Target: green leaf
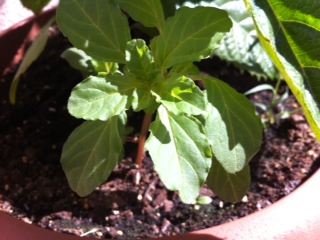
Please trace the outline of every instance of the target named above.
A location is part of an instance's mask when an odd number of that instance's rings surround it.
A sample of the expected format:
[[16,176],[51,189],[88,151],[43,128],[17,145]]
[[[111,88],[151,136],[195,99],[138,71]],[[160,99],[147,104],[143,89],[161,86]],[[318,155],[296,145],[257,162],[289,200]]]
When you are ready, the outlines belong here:
[[30,47],[28,49],[15,75],[11,84],[9,95],[10,101],[14,105],[16,101],[16,95],[17,87],[18,87],[21,75],[24,74],[31,65],[40,55],[44,49],[46,45],[47,41],[49,37],[49,32],[50,28],[54,21],[54,18],[51,18],[41,30],[39,34],[32,43]]
[[136,40],[132,40],[127,43],[126,52],[126,59],[127,63],[126,65],[128,73],[131,73],[135,78],[140,79],[145,81],[143,82],[150,82],[154,81],[154,80],[159,73],[160,71],[156,69],[153,58],[151,52],[143,40],[139,39],[134,39]]
[[208,57],[211,53],[218,45],[221,40],[230,29],[232,25],[232,23],[225,11],[214,8],[198,7],[193,9],[185,7],[178,9],[174,17],[168,18],[164,26],[164,30],[158,37],[154,39],[151,48],[156,61],[159,62],[162,69],[167,69],[175,65],[197,61]]
[[145,112],[146,113],[151,115],[155,113],[161,104],[157,102],[154,96],[151,96],[150,100],[149,101],[148,107],[143,109]]
[[203,113],[205,110],[205,101],[203,93],[195,84],[192,80],[188,78],[176,73],[172,73],[169,78],[163,81],[158,81],[152,89],[152,93],[156,96],[158,102],[162,103],[167,109],[175,114],[179,114],[184,113],[192,115],[197,115]]
[[192,63],[188,63],[190,64],[183,64],[174,66],[170,71],[171,72],[175,72],[185,76],[192,75],[199,75],[200,73],[199,69]]
[[244,95],[248,95],[256,93],[262,91],[269,90],[273,92],[274,93],[275,93],[275,89],[272,85],[268,84],[262,84],[260,85],[259,85],[250,89],[244,93]]
[[81,196],[85,196],[89,194],[97,187],[105,181],[113,170],[121,158],[123,153],[123,147],[124,133],[126,118],[125,114],[115,116],[106,122],[100,121],[87,121],[74,130],[64,145],[62,153],[61,161],[63,169],[67,176],[70,187]]
[[96,72],[99,73],[103,72],[106,73],[120,73],[119,70],[119,65],[118,63],[110,62],[106,62],[98,61],[94,59],[92,59],[92,63],[94,67]]
[[92,63],[92,58],[89,56],[82,50],[73,47],[65,50],[61,55],[61,57],[67,61],[72,67],[82,72],[86,73],[90,73],[95,72],[95,69]]
[[166,18],[170,17],[174,15],[176,10],[176,0],[169,0],[171,1],[165,0],[161,0],[162,6],[162,7],[164,11],[165,18]]
[[49,0],[20,0],[24,7],[28,8],[29,10],[33,11],[34,14],[37,14],[41,13],[42,9],[51,1]]
[[320,96],[320,83],[319,79],[320,73],[320,57],[318,49],[320,49],[320,27],[319,23],[320,15],[320,1],[310,1],[306,5],[306,1],[300,0],[291,1],[287,0],[278,1],[274,0],[261,0],[257,1],[251,0],[246,0],[247,7],[254,20],[261,42],[278,68],[293,93],[303,108],[304,111],[310,125],[320,142],[320,114],[319,110]]
[[128,41],[126,51],[126,62],[127,60],[125,75],[131,77],[135,78],[137,83],[137,88],[134,90],[133,95],[132,106],[135,111],[139,111],[148,108],[150,101],[154,98],[151,93],[152,84],[159,79],[160,70],[157,69],[154,63],[153,58],[151,52],[143,40],[139,39]]
[[[88,120],[107,120],[113,116],[121,113],[125,111],[127,106],[130,95],[133,90],[134,86],[130,86],[130,81],[126,81],[125,77],[119,74],[109,74],[105,77],[99,77],[91,76],[86,79],[82,82],[77,85],[72,91],[71,95],[68,102],[68,109],[71,115],[77,118],[82,118]],[[118,86],[114,84],[120,84]]]
[[263,130],[260,118],[255,113],[255,108],[245,96],[236,92],[235,90],[225,83],[212,77],[201,76],[207,90],[207,99],[208,97],[207,110],[208,114],[206,118],[205,127],[212,150],[214,155],[217,160],[228,173],[234,174],[242,170],[259,149],[261,144]]
[[119,67],[117,63],[110,63],[96,60],[89,56],[82,50],[72,47],[67,49],[62,53],[61,57],[65,59],[72,67],[82,72],[82,74],[87,75],[91,74],[96,75],[100,72],[109,73],[114,73],[118,72]]
[[69,39],[74,46],[84,51],[93,58],[107,62],[114,62],[125,63],[125,50],[126,44],[130,39],[130,32],[127,20],[113,0],[60,0],[60,3],[58,7],[56,19],[60,29]]
[[265,78],[274,79],[280,77],[277,69],[259,41],[253,21],[246,8],[243,0],[220,0],[215,2],[219,8],[226,10],[233,22],[233,29],[228,33],[219,46],[214,52],[218,57],[231,63],[240,69],[247,71],[252,75]]
[[232,202],[239,202],[247,192],[249,188],[250,184],[250,167],[247,165],[240,171],[235,174],[228,173],[222,166],[219,162],[214,159],[212,162],[212,166],[207,179],[207,184],[219,197],[225,201]]
[[133,93],[132,108],[137,112],[142,110],[146,108],[148,108],[149,104],[151,100],[152,96],[150,93],[151,92],[146,90],[146,89],[140,88],[136,88]]
[[122,9],[123,9],[128,12],[128,13],[134,20],[143,24],[144,26],[149,27],[157,27],[160,32],[162,30],[165,20],[161,2],[160,0],[133,0],[135,1],[129,0],[116,0]]
[[272,79],[280,77],[278,72],[272,61],[260,43],[258,37],[253,21],[247,10],[243,0],[217,0],[213,1],[201,1],[197,4],[193,4],[188,1],[183,5],[190,6],[200,6],[217,7],[227,11],[233,23],[233,26],[231,30],[225,37],[214,51],[213,54],[226,61],[232,64],[241,70],[247,71],[254,76]]
[[212,202],[212,198],[208,196],[200,196],[196,199],[196,203],[202,205],[206,205],[211,203]]
[[178,190],[182,201],[186,203],[194,203],[199,194],[199,190],[204,183],[211,165],[211,154],[209,145],[203,127],[199,121],[194,118],[183,115],[175,115],[162,106],[159,106],[158,113],[156,120],[150,126],[151,133],[146,143],[146,150],[148,150],[153,160],[155,169],[168,189],[173,190]]

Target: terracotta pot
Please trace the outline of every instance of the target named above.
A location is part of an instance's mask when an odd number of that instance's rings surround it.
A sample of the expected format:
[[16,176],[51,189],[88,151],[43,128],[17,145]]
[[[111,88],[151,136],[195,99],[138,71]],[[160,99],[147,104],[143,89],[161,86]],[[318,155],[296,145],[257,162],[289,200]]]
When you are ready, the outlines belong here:
[[[318,205],[320,202],[320,170],[318,170],[309,180],[292,193],[274,204],[260,211],[235,221],[218,226],[186,234],[169,237],[159,238],[163,240],[177,240],[181,239],[186,240],[190,239],[213,240],[217,239],[240,240],[267,240],[274,239],[281,240],[285,239],[292,240],[311,240],[320,239],[320,209]],[[7,53],[2,56],[0,71],[2,72],[11,63],[14,56],[26,37],[32,38],[37,32],[38,27],[34,27],[35,23],[40,26],[44,24],[50,17],[54,15],[54,10],[50,10],[37,17],[32,17],[4,32],[0,34],[0,53]],[[28,224],[14,218],[6,213],[0,212],[0,239],[7,240],[32,240],[36,239],[47,240],[69,240],[84,239],[77,236],[59,233]],[[28,33],[33,25],[35,32]]]
[[[0,76],[4,75],[11,65],[15,64],[20,62],[27,48],[37,35],[41,29],[48,20],[55,15],[55,8],[51,8],[53,9],[48,10],[37,16],[33,16],[21,21],[9,28],[1,32],[0,33],[0,50],[1,54],[0,69]],[[1,22],[6,20],[1,19],[0,25],[5,23]]]

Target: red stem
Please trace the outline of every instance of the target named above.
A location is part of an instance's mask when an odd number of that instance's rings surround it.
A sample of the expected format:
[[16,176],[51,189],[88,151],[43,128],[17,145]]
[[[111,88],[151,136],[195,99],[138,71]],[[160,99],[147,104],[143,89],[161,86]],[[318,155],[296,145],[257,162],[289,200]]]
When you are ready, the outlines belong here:
[[138,167],[138,170],[140,170],[142,166],[142,162],[144,153],[144,148],[146,139],[150,124],[152,120],[152,115],[148,114],[145,114],[142,125],[142,127],[138,141],[138,150],[136,158],[136,163]]

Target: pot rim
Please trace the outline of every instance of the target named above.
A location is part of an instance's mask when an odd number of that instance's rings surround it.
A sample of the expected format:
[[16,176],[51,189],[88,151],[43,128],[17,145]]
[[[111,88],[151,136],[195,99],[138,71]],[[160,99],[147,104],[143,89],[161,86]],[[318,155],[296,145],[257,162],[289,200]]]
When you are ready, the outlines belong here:
[[0,32],[0,50],[1,54],[0,69],[0,77],[4,76],[7,71],[7,67],[15,64],[21,61],[22,55],[26,50],[29,44],[36,36],[40,30],[42,26],[44,26],[51,17],[55,15],[56,7],[54,7],[49,9],[42,12],[41,14],[32,16],[20,21],[9,28]]

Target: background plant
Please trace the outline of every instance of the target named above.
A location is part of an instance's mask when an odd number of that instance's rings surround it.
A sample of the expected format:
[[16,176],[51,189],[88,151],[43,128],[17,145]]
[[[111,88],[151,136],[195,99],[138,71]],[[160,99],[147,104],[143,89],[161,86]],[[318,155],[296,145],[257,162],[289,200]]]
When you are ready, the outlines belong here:
[[280,95],[280,88],[282,80],[280,78],[274,87],[270,84],[261,84],[251,89],[244,93],[246,95],[257,93],[263,91],[271,91],[272,95],[270,103],[267,104],[258,102],[254,102],[255,106],[262,110],[263,114],[259,114],[257,111],[257,114],[261,115],[261,119],[263,124],[266,130],[270,125],[277,123],[282,119],[286,119],[293,115],[302,111],[302,109],[298,108],[290,111],[285,109],[283,105],[290,95],[289,90],[287,86],[285,88],[285,92]]
[[254,21],[259,37],[260,41],[279,70],[284,79],[299,102],[312,129],[319,141],[320,139],[320,114],[319,110],[320,94],[320,83],[319,79],[320,73],[320,60],[318,52],[320,45],[320,25],[319,27],[320,12],[313,9],[320,9],[320,1],[315,1],[307,2],[300,0],[293,1],[285,0],[280,1],[272,0],[245,0],[248,9]]
[[[176,12],[164,11],[160,1],[97,0],[89,1],[61,0],[57,13],[57,21],[60,29],[69,39],[74,46],[90,56],[89,62],[93,59],[100,62],[100,66],[114,66],[100,69],[98,74],[90,76],[73,89],[68,104],[69,111],[73,116],[87,120],[71,134],[64,146],[61,161],[71,187],[81,196],[87,195],[107,179],[110,173],[122,157],[127,110],[146,112],[139,140],[139,150],[137,161],[140,166],[142,152],[145,148],[150,154],[157,172],[167,188],[178,191],[183,202],[194,203],[206,179],[209,186],[224,199],[230,201],[240,200],[247,190],[250,182],[250,174],[248,162],[260,147],[262,130],[259,118],[255,115],[253,106],[246,98],[218,79],[201,75],[193,63],[209,56],[233,25],[225,11],[215,8],[202,7],[190,8],[179,8]],[[156,28],[159,35],[152,39],[149,46],[141,39],[131,39],[128,21],[121,9],[130,15],[135,21],[140,22],[145,26]],[[206,91],[201,91],[193,81],[201,80],[205,83]],[[148,129],[151,133],[147,139]]]
[[213,51],[213,55],[217,56],[221,59],[224,60],[238,68],[242,71],[246,71],[259,79],[262,78],[271,80],[280,78],[279,72],[273,63],[271,59],[261,44],[252,18],[248,12],[243,0],[192,0],[194,1],[186,0],[184,1],[177,1],[178,5],[191,7],[200,6],[218,7],[228,12],[229,16],[233,23],[233,27],[223,40],[219,46]]
[[[54,18],[51,18],[43,28],[39,31],[39,27],[35,21],[29,31],[29,35],[25,41],[27,41],[20,46],[20,51],[25,47],[24,44],[28,44],[29,39],[30,35],[34,35],[34,32],[39,32],[39,33],[32,42],[28,48],[25,54],[13,79],[10,90],[9,95],[10,102],[15,105],[16,99],[16,94],[19,83],[21,77],[27,70],[30,66],[40,55],[44,49],[46,45],[49,35],[49,31],[50,27],[54,24]],[[32,11],[36,15],[41,13],[43,9],[51,0],[20,0],[21,4],[26,8]]]

